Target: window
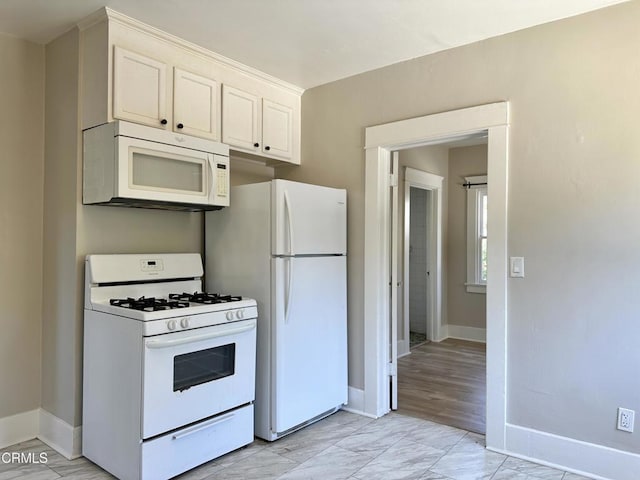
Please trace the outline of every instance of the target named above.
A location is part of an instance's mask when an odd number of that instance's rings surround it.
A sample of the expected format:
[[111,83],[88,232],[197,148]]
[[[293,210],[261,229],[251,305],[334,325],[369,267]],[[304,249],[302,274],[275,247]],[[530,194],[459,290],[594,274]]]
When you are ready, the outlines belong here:
[[480,176],[464,177],[468,186],[467,195],[467,274],[466,291],[473,293],[485,293],[487,278],[487,207],[488,203],[487,188],[487,176]]

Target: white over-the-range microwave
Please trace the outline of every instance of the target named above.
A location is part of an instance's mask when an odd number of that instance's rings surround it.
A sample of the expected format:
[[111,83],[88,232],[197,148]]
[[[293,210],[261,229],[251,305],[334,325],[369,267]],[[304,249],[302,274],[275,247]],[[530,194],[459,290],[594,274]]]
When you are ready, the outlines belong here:
[[83,203],[190,211],[215,210],[229,205],[229,146],[216,142],[122,121],[116,121],[83,130]]

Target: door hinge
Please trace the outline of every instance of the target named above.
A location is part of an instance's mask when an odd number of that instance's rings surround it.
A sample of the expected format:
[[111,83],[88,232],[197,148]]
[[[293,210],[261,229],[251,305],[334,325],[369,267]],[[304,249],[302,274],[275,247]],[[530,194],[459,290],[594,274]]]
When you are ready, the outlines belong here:
[[388,366],[388,375],[391,376],[397,376],[397,363],[389,363]]
[[397,187],[398,183],[397,175],[395,174],[389,174],[389,185],[391,188],[396,187]]

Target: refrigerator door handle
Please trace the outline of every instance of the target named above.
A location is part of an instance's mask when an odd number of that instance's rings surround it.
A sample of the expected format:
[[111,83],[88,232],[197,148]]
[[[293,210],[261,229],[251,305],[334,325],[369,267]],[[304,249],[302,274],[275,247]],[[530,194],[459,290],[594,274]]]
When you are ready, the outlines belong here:
[[286,212],[287,224],[289,236],[289,254],[294,256],[294,251],[293,244],[294,240],[293,235],[293,223],[292,212],[289,197],[287,190],[284,190],[284,204]]
[[287,324],[288,322],[290,309],[291,309],[292,294],[293,274],[293,264],[292,266],[293,258],[291,257],[286,257],[287,267],[287,286],[285,294],[285,308],[284,323]]

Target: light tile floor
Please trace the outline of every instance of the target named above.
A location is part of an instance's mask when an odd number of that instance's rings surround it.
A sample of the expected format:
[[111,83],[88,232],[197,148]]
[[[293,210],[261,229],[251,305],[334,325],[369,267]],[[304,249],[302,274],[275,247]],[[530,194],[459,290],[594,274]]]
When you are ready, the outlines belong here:
[[[364,480],[564,480],[586,480],[583,477],[485,450],[483,436],[424,420],[392,413],[376,420],[341,411],[326,419],[273,443],[257,440],[249,446],[221,457],[179,476],[178,480],[263,480],[270,479],[293,480],[337,480],[341,479]],[[83,457],[69,461],[38,440],[31,440],[6,448],[2,452],[22,452],[47,453],[48,463],[17,464],[0,462],[0,480],[50,480],[62,478],[66,480],[98,480],[112,478],[109,474]]]

